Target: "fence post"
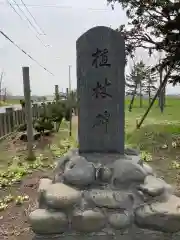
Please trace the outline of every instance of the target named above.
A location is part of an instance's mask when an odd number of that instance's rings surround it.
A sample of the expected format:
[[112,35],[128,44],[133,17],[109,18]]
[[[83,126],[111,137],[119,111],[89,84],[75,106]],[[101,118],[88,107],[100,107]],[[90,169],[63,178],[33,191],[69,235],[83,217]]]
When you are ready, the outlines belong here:
[[4,124],[3,117],[3,113],[0,113],[0,137],[4,136]]
[[36,119],[38,118],[38,108],[37,104],[33,103],[32,111],[33,113],[33,118]]
[[9,129],[10,127],[9,132],[13,132],[14,128],[14,123],[13,114],[13,110],[14,112],[13,108],[6,108],[6,112],[8,115],[10,120],[9,125]]
[[2,114],[3,117],[2,122],[3,120],[4,130],[4,135],[8,134],[8,130],[7,119],[7,114],[5,113]]
[[33,160],[34,159],[33,146],[33,127],[32,116],[31,99],[31,95],[29,73],[29,67],[24,67],[22,68],[23,74],[23,80],[24,90],[25,108],[25,113],[27,125],[27,136],[28,144],[27,142],[28,152],[28,158],[29,160]]

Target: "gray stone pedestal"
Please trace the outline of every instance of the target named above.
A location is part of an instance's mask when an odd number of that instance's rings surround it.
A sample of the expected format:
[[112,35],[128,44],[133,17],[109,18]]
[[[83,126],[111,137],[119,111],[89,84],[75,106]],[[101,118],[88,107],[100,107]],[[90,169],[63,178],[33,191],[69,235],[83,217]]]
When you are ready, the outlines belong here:
[[79,155],[78,149],[74,149],[69,151],[66,155],[57,160],[57,165],[54,174],[53,180],[46,178],[40,180],[38,195],[39,201],[39,208],[32,212],[29,217],[32,229],[36,235],[36,239],[60,239],[75,240],[88,239],[99,240],[103,239],[139,240],[143,239],[152,240],[179,239],[180,225],[180,199],[174,195],[172,187],[163,180],[155,176],[152,169],[149,165],[142,163],[139,154],[134,150],[125,150],[126,155],[122,156],[115,154],[93,154]]
[[32,240],[179,240],[180,238],[180,234],[170,234],[153,231],[145,229],[138,229],[138,228],[134,226],[131,231],[126,231],[126,232],[122,234],[121,232],[116,231],[116,233],[114,234],[101,233],[97,234],[90,235],[88,234],[71,234],[73,235],[68,234],[64,235],[44,236],[37,236]]

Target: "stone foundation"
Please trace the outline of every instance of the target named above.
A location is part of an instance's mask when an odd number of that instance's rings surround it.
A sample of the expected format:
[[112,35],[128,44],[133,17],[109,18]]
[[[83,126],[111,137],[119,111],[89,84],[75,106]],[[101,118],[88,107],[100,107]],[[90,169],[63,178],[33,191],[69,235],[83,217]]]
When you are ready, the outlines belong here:
[[125,150],[126,155],[122,156],[115,154],[104,155],[100,154],[79,155],[77,148],[69,151],[66,155],[58,159],[53,179],[44,178],[40,180],[38,194],[39,208],[32,212],[29,217],[32,229],[36,235],[36,239],[50,239],[58,236],[54,239],[98,239],[108,239],[136,240],[147,239],[145,240],[179,239],[180,235],[180,199],[174,195],[172,187],[163,180],[155,176],[152,169],[149,165],[142,163],[137,151],[130,149]]

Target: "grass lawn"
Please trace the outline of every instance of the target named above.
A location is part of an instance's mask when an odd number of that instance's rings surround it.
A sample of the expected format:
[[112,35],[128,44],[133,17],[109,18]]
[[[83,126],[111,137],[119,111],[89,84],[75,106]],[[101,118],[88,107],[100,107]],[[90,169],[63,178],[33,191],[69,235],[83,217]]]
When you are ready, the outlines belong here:
[[3,101],[0,102],[0,106],[7,106],[13,104],[13,105],[20,104],[20,99],[7,99],[5,102]]
[[176,98],[167,98],[166,103],[166,107],[163,114],[159,110],[157,102],[155,104],[148,115],[140,129],[136,129],[136,120],[140,120],[147,108],[148,104],[148,100],[144,100],[144,107],[139,109],[139,99],[136,100],[132,112],[128,112],[129,99],[126,100],[126,117],[125,121],[126,127],[126,144],[133,147],[137,147],[146,154],[152,156],[148,158],[149,162],[157,172],[161,176],[170,183],[177,186],[179,189],[180,175],[180,114],[179,107],[180,99]]

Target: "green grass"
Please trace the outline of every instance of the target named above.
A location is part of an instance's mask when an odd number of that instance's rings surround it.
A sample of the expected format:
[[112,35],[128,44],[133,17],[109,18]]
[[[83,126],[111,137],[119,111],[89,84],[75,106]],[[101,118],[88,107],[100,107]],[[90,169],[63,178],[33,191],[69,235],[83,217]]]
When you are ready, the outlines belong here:
[[[139,106],[139,99],[135,100],[132,112],[128,112],[128,106],[131,98],[126,98],[125,105],[126,110],[125,113],[125,133],[126,145],[136,148],[138,148],[146,155],[150,155],[152,160],[150,163],[157,172],[162,176],[169,182],[173,184],[178,185],[180,181],[180,164],[175,164],[180,162],[180,109],[179,107],[180,99],[176,98],[166,98],[166,106],[163,115],[160,111],[157,101],[155,103],[141,127],[140,129],[136,129],[136,121],[139,121],[144,114],[149,104],[147,99],[143,99],[143,106],[141,109]],[[60,130],[53,140],[54,147],[53,150],[54,154],[61,154],[61,149],[67,148],[69,144],[70,145],[76,146],[77,134],[77,119],[75,116],[72,126],[72,136],[73,137],[69,138],[69,126],[67,122],[63,122],[61,126]],[[0,169],[7,167],[7,164],[12,161],[13,157],[17,153],[14,149],[7,152],[5,141],[3,144],[0,144]],[[67,137],[70,140],[67,143]]]
[[[73,136],[69,137],[69,123],[65,121],[62,121],[60,128],[58,133],[54,133],[53,135],[54,136],[49,138],[49,142],[46,141],[41,143],[36,142],[37,146],[37,147],[34,151],[37,157],[42,154],[47,157],[51,160],[52,157],[51,150],[48,145],[52,145],[53,150],[53,154],[62,152],[66,146],[63,144],[67,145],[66,144],[68,138],[68,144],[75,146],[76,144],[76,138],[77,124],[72,123],[72,135]],[[21,161],[23,162],[26,157],[27,157],[26,144],[25,142],[23,143],[18,140],[13,138],[18,134],[14,134],[10,136],[4,140],[0,142],[0,173],[6,169],[11,165],[16,165],[16,162],[18,158],[18,162]]]
[[[18,142],[18,139],[15,144],[13,139],[12,141],[11,138],[5,140],[1,142],[0,147],[0,189],[4,186],[11,186],[12,183],[35,170],[39,170],[43,169],[47,170],[52,168],[54,165],[54,158],[59,157],[67,151],[71,146],[75,146],[74,135],[70,139],[68,132],[69,125],[67,122],[63,121],[60,128],[59,132],[55,133],[51,136],[47,138],[42,138],[40,141],[36,142],[36,147],[34,151],[36,159],[32,161],[27,161],[27,151],[19,148],[19,147],[26,146],[26,143]],[[74,128],[73,131],[74,133]]]
[[180,99],[172,98],[167,98],[166,102],[166,106],[163,114],[161,113],[159,108],[156,102],[146,118],[143,123],[143,124],[139,130],[136,129],[136,122],[140,120],[144,114],[148,106],[148,101],[147,99],[143,100],[143,108],[139,108],[139,104],[138,100],[139,99],[135,100],[134,106],[132,110],[132,112],[128,112],[128,105],[130,100],[126,98],[126,117],[125,121],[126,129],[126,140],[127,144],[138,144],[142,143],[143,144],[144,137],[146,137],[145,134],[152,137],[152,135],[162,138],[164,134],[166,137],[170,135],[175,135],[180,133],[180,112],[179,107]]
[[[51,175],[53,171],[55,164],[54,158],[62,156],[66,152],[67,152],[70,147],[75,144],[73,134],[70,139],[68,132],[69,125],[67,122],[63,121],[60,128],[58,133],[54,133],[53,135],[48,138],[49,142],[46,141],[48,137],[41,139],[40,143],[43,143],[43,147],[34,149],[34,152],[36,157],[33,161],[29,161],[26,159],[27,151],[17,152],[15,148],[14,151],[10,151],[6,148],[0,150],[1,154],[0,163],[2,164],[0,167],[0,212],[6,210],[10,206],[12,202],[19,206],[28,200],[30,196],[26,195],[20,191],[21,194],[17,196],[14,183],[19,183],[22,179],[28,175],[33,173],[34,171],[38,171],[37,173],[41,174],[43,172],[49,173]],[[3,142],[7,144],[6,140]]]
[[6,102],[6,104],[20,104],[20,99],[7,99]]
[[180,178],[180,165],[174,163],[180,162],[180,103],[180,99],[167,97],[166,102],[166,106],[163,115],[160,111],[157,101],[155,103],[153,107],[144,121],[140,129],[136,129],[136,121],[140,121],[146,110],[149,104],[147,99],[143,99],[143,107],[139,109],[139,99],[135,99],[134,106],[132,112],[128,112],[128,106],[130,99],[126,98],[126,117],[125,119],[126,145],[133,147],[138,148],[142,151],[146,152],[152,156],[152,162],[150,163],[157,172],[161,175],[169,182],[176,185],[179,184]]
[[0,106],[4,106],[13,105],[20,104],[20,99],[7,99],[5,102],[3,101],[0,102]]

